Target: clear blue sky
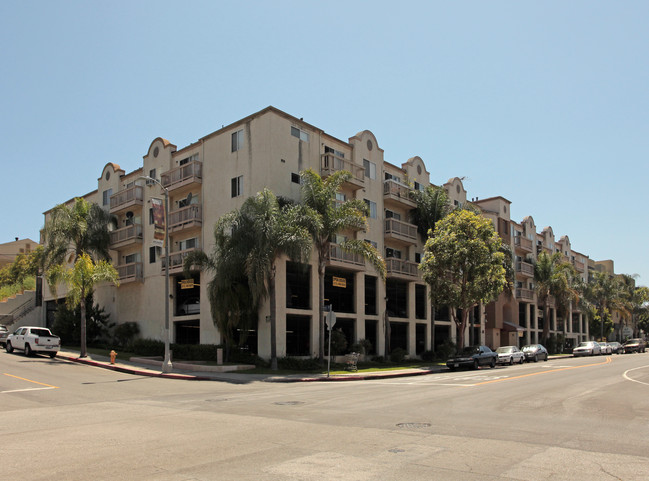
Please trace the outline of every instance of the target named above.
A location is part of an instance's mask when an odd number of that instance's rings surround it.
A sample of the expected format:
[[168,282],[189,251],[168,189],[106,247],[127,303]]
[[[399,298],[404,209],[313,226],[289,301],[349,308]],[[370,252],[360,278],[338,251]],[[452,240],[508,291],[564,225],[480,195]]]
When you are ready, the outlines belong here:
[[597,260],[614,259],[617,273],[640,274],[639,284],[649,285],[647,202],[649,131],[649,1],[331,1],[321,2],[287,1],[6,1],[0,3],[0,85],[2,94],[0,128],[2,169],[0,243],[26,237],[38,240],[44,212],[56,204],[95,189],[104,164],[114,161],[128,172],[139,167],[151,141],[161,135],[180,147],[271,104],[344,140],[366,128],[375,134],[388,162],[399,165],[414,155],[422,156],[436,185],[462,175],[470,197],[504,196],[511,201],[514,221],[532,215],[539,229],[551,225],[557,238],[568,234],[574,249]]

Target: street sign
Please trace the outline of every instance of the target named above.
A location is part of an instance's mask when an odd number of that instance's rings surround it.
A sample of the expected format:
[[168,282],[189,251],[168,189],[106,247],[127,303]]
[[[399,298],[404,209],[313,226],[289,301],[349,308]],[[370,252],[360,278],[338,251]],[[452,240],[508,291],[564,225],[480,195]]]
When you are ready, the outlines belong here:
[[190,289],[194,288],[195,284],[193,279],[183,279],[180,281],[180,285],[181,289]]
[[330,331],[332,330],[336,322],[336,316],[335,312],[331,311],[330,311],[325,314],[325,320],[329,330]]
[[337,277],[334,276],[332,279],[332,283],[334,287],[337,287],[346,288],[346,280],[345,278]]

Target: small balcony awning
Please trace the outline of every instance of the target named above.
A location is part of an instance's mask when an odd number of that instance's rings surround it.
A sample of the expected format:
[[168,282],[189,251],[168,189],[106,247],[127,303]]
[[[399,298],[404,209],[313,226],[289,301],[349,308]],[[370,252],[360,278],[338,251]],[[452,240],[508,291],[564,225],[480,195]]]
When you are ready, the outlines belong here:
[[506,331],[507,332],[524,332],[525,328],[506,321],[503,321],[503,325],[502,330]]

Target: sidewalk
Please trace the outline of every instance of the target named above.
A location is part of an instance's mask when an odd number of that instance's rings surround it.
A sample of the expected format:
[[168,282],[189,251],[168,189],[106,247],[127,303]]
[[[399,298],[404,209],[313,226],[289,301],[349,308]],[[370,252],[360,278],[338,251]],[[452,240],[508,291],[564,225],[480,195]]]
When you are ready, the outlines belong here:
[[[262,374],[247,374],[234,371],[226,372],[218,372],[221,366],[211,366],[215,370],[210,370],[210,366],[194,366],[190,364],[181,363],[173,364],[173,373],[162,373],[162,361],[157,361],[150,359],[141,359],[129,361],[120,360],[118,355],[115,365],[110,363],[110,359],[104,356],[94,354],[82,359],[77,352],[63,350],[58,353],[57,358],[120,372],[136,375],[181,380],[210,381],[220,381],[241,384],[256,382],[322,382],[345,381],[356,381],[372,379],[380,379],[431,374],[446,371],[446,366],[432,366],[428,368],[408,369],[362,373],[335,374],[329,377],[325,374],[311,374],[307,375],[299,374],[284,375]],[[192,367],[197,367],[195,371]]]

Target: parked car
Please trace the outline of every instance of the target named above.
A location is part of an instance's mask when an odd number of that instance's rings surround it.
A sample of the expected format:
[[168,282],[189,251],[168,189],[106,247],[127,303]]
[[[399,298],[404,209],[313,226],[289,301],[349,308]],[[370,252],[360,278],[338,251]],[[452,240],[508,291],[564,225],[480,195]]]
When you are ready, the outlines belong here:
[[612,353],[612,348],[609,343],[605,342],[598,342],[598,343],[600,346],[601,352],[599,352],[603,355],[613,354]]
[[515,346],[500,346],[496,351],[498,358],[497,362],[500,364],[507,364],[511,365],[514,363],[518,363],[522,364],[525,359],[525,354],[521,351]]
[[608,343],[607,343],[610,348],[612,353],[621,354],[622,352],[621,347],[623,346],[618,342],[610,342]]
[[634,338],[636,339],[631,339],[625,342],[622,347],[623,353],[633,353],[637,352],[640,353],[644,353],[646,348],[646,344],[644,340],[639,338]]
[[492,369],[496,366],[498,355],[488,347],[483,345],[477,345],[475,346],[466,347],[460,352],[447,360],[446,364],[449,369],[454,370],[458,368],[463,367],[478,369],[481,365],[489,365]]
[[543,345],[539,344],[529,344],[531,345],[526,345],[521,349],[525,356],[525,360],[528,362],[537,362],[541,360],[547,361],[549,355],[547,349]]
[[30,356],[34,353],[40,353],[47,354],[53,359],[59,351],[61,342],[59,337],[53,334],[48,328],[26,326],[18,328],[15,332],[9,335],[6,340],[6,350],[9,354],[15,350],[22,350],[26,356]]
[[9,333],[9,332],[6,326],[2,325],[0,325],[0,346],[5,347],[6,345],[6,338],[8,337]]
[[197,297],[191,297],[184,300],[178,307],[178,315],[182,315],[199,314],[200,312],[200,299]]
[[598,355],[601,353],[601,349],[599,343],[592,341],[584,341],[586,342],[581,342],[578,346],[573,349],[573,357]]

